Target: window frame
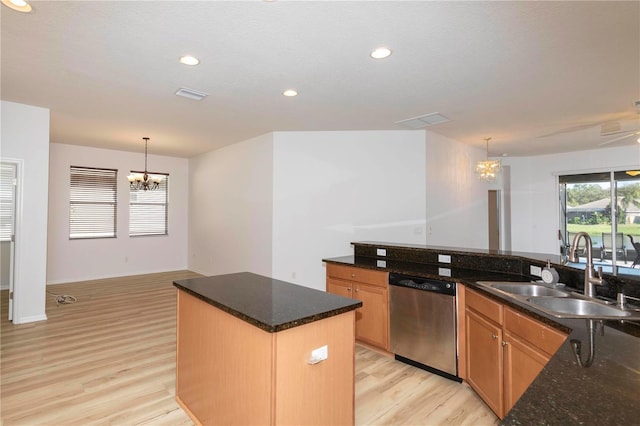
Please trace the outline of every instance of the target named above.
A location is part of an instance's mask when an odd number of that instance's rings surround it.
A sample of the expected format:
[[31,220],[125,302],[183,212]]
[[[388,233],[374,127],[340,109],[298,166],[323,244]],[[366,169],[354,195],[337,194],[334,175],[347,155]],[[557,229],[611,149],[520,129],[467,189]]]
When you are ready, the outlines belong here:
[[[69,179],[69,240],[106,239],[117,238],[117,213],[118,197],[117,184],[118,170],[110,168],[102,168],[70,165]],[[93,232],[94,236],[88,230],[74,232],[74,219],[73,210],[74,206],[99,206],[101,205],[109,206],[113,216],[112,232],[101,232],[96,228]],[[108,190],[110,186],[112,190],[111,202],[100,199],[86,200],[82,200],[80,196],[89,194],[94,190],[101,188]],[[85,177],[90,183],[91,179],[97,181],[83,187],[79,186],[74,186],[74,169],[81,177],[81,170],[86,172]],[[81,214],[77,219],[87,221],[91,219],[92,213],[89,208],[83,217]],[[92,175],[91,170],[95,173],[101,172],[105,172],[104,176]],[[81,191],[74,196],[74,189]],[[101,177],[105,182],[101,183],[98,181]],[[110,221],[106,221],[103,223],[110,223]]]
[[[152,172],[148,172],[149,175],[162,176],[163,178],[158,189],[154,190],[146,190],[148,191],[134,189],[129,186],[129,227],[128,236],[131,238],[148,237],[169,236],[169,173]],[[156,206],[163,206],[163,221],[162,225],[163,231],[159,232],[153,229],[153,223],[147,223],[147,230],[143,230],[132,233],[132,220],[134,219],[136,207],[142,206],[148,206],[152,208]],[[153,194],[164,193],[163,202],[143,201],[132,201],[132,194],[143,194],[148,193],[151,197]],[[138,173],[142,174],[143,172],[131,170],[130,173]],[[135,225],[139,228],[142,225]],[[153,214],[154,212],[146,212]]]
[[0,181],[1,194],[0,199],[0,214],[2,226],[0,226],[0,242],[12,242],[15,234],[16,218],[17,174],[19,166],[15,163],[7,162],[3,161],[0,167],[2,170]]

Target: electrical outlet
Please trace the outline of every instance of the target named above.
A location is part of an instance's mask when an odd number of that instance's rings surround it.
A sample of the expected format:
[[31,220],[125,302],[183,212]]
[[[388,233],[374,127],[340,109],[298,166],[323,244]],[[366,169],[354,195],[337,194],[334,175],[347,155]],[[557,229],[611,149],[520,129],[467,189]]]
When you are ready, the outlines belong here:
[[449,255],[438,254],[438,262],[441,263],[451,263],[451,256]]
[[530,274],[537,277],[541,277],[542,275],[542,268],[538,266],[530,265]]
[[379,256],[386,256],[386,249],[378,248],[376,250],[376,255]]
[[438,268],[438,273],[440,276],[451,277],[451,269],[449,268]]
[[312,365],[320,362],[327,359],[328,357],[328,347],[329,346],[325,345],[321,347],[311,351],[311,354],[307,361],[307,363]]

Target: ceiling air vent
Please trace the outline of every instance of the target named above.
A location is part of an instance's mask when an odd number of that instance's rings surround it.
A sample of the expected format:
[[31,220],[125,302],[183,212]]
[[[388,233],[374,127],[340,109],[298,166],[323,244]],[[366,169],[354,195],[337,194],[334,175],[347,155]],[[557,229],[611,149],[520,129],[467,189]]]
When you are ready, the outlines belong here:
[[400,121],[394,122],[396,124],[413,129],[418,129],[438,124],[445,123],[451,120],[437,112]]
[[208,94],[204,92],[198,91],[193,89],[185,88],[180,88],[175,94],[183,97],[195,100],[201,100],[205,98]]

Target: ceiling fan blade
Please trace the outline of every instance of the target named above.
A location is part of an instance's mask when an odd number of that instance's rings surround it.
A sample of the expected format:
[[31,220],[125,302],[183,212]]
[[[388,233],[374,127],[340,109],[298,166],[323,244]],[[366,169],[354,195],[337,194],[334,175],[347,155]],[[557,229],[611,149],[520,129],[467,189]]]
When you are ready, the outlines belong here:
[[627,138],[632,136],[639,135],[640,135],[640,131],[631,131],[626,134],[610,140],[604,142],[599,144],[601,146],[607,145],[616,142]]
[[570,133],[586,129],[597,126],[601,123],[589,123],[587,124],[578,125],[558,130],[553,132],[538,136],[535,138],[544,138],[559,135],[559,134]]

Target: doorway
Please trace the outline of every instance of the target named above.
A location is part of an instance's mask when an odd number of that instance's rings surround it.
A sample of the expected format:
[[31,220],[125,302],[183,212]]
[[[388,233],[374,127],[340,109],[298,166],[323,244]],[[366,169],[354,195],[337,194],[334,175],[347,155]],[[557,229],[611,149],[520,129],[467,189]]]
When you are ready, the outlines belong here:
[[501,220],[500,215],[500,190],[488,190],[488,243],[489,250],[500,250],[500,224]]
[[13,320],[15,292],[14,291],[14,285],[15,281],[14,276],[16,233],[16,203],[18,192],[18,172],[19,162],[9,161],[3,160],[0,164],[0,271],[0,288],[4,290],[8,288],[8,320]]
[[[640,230],[640,170],[615,170],[611,171],[559,176],[560,226],[560,236],[563,240],[560,253],[568,257],[568,248],[580,231],[588,234],[592,242],[592,260],[606,272],[614,275],[621,274],[640,275]],[[586,247],[578,246],[573,258],[568,261],[575,263],[586,263]]]

